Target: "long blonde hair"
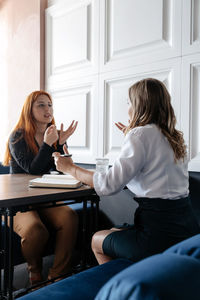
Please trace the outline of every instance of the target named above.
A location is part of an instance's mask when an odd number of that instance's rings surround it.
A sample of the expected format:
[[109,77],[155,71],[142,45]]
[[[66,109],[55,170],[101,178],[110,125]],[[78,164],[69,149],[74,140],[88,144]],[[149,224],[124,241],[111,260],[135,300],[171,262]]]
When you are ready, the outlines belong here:
[[184,159],[186,155],[186,146],[184,141],[182,132],[177,130],[175,127],[176,123],[176,119],[173,108],[171,104],[171,98],[169,93],[167,89],[164,84],[160,81],[153,78],[148,78],[137,82],[129,88],[129,96],[133,109],[133,115],[127,128],[126,133],[131,129],[140,126],[144,126],[152,123],[157,125],[160,129],[163,134],[167,139],[173,150],[174,154],[175,161],[180,159]]
[[[16,125],[11,134],[14,132],[18,131],[19,129],[22,130],[22,135],[15,142],[19,140],[23,137],[24,138],[26,143],[32,152],[35,154],[39,151],[34,138],[36,131],[36,127],[34,119],[32,112],[33,103],[35,102],[40,95],[46,95],[52,103],[52,99],[50,95],[46,92],[41,90],[39,91],[35,91],[28,95],[22,109],[20,117],[17,124]],[[3,165],[7,166],[10,162],[11,158],[11,156],[9,148],[9,142],[7,142],[6,146],[5,157],[4,155]],[[55,122],[54,117],[49,124],[50,125],[55,124]]]

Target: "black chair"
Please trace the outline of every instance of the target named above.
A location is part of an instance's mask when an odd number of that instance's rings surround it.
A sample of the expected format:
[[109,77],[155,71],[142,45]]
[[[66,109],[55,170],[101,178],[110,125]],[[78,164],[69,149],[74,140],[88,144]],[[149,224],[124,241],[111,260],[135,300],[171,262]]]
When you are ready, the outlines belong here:
[[3,166],[0,162],[0,174],[9,174],[9,167],[7,166]]
[[195,215],[200,226],[200,172],[189,172],[189,192],[191,202],[194,212]]

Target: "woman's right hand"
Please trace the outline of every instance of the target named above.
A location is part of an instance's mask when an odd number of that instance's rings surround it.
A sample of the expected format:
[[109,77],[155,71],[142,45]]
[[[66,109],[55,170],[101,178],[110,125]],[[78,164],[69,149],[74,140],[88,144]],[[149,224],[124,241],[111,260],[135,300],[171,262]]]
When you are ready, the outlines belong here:
[[[51,155],[54,157],[54,161],[56,166],[56,169],[61,172],[65,172],[70,173],[72,168],[73,168],[74,164],[73,163],[73,159],[72,161],[71,157],[65,157],[61,156],[59,152],[55,152]],[[63,147],[64,152],[65,154],[69,154],[66,144]]]
[[59,138],[57,130],[55,125],[50,125],[52,126],[49,126],[46,130],[44,134],[44,142],[50,146],[52,146],[58,139]]

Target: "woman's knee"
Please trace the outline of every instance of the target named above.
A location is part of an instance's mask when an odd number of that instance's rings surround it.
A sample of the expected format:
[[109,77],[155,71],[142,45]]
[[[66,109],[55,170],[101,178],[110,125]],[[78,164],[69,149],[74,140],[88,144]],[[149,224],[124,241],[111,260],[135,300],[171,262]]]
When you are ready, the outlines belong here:
[[69,208],[68,213],[68,215],[70,218],[71,219],[75,222],[78,222],[78,215],[76,211],[71,208]]
[[97,232],[92,236],[91,247],[94,252],[102,252],[102,245],[104,240],[106,236],[104,229],[103,231],[99,231]]
[[43,223],[36,222],[30,226],[26,227],[24,231],[23,229],[23,235],[21,236],[22,240],[21,238],[22,245],[27,242],[29,241],[32,243],[39,243],[46,244],[47,241],[49,237],[49,233],[47,229]]
[[65,209],[61,215],[60,213],[59,223],[61,224],[58,224],[62,226],[66,227],[65,226],[69,228],[70,227],[77,228],[78,226],[79,219],[78,216],[77,212],[69,207],[65,207]]

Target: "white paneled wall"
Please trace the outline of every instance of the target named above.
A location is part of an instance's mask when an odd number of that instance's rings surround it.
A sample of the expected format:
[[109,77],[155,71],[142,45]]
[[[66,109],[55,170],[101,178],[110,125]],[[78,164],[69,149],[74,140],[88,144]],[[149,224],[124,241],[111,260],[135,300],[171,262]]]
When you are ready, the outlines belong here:
[[198,0],[183,0],[183,9],[182,36],[183,34],[182,43],[182,51],[183,55],[185,55],[200,52],[200,1]]
[[80,77],[98,74],[99,41],[99,1],[93,0],[72,0],[60,2],[56,5],[54,5],[47,9],[46,18],[46,43],[47,47],[46,56],[46,83],[47,89],[56,88],[61,84],[65,86],[64,82],[69,81],[73,78],[77,79]]
[[182,60],[182,76],[181,101],[182,105],[181,109],[182,113],[181,119],[182,129],[184,132],[185,136],[189,149],[189,153],[190,163],[189,165],[191,170],[200,171],[200,53],[191,55],[184,56]]
[[69,126],[72,120],[78,120],[78,126],[74,134],[69,138],[68,143],[70,147],[71,152],[73,152],[73,157],[74,161],[82,163],[88,162],[89,163],[93,163],[97,155],[98,145],[98,101],[97,103],[98,95],[98,76],[92,76],[89,78],[82,78],[72,83],[66,83],[64,87],[57,89],[52,90],[51,94],[54,100],[54,114],[58,128],[59,128],[61,123],[63,123],[65,129]]
[[133,66],[132,68],[105,73],[100,76],[100,97],[99,101],[101,106],[100,111],[105,113],[101,114],[99,127],[103,129],[101,132],[99,140],[100,144],[105,145],[102,149],[101,156],[109,157],[112,162],[119,151],[123,141],[123,137],[120,131],[113,125],[120,120],[123,124],[127,124],[127,108],[128,88],[137,81],[147,77],[153,77],[163,81],[166,85],[171,95],[173,100],[176,99],[173,103],[174,108],[176,112],[178,122],[180,123],[180,68],[181,60],[180,59],[173,59],[169,61],[163,61],[158,64],[155,63],[138,66]]
[[127,105],[128,89],[134,82],[147,77],[155,77],[165,83],[172,97],[172,103],[177,117],[178,127],[183,131],[188,145],[191,170],[200,170],[200,30],[200,0],[57,0],[49,0],[49,7],[46,11],[46,89],[52,94],[54,101],[55,117],[58,124],[63,122],[66,128],[74,118],[79,121],[78,129],[68,142],[76,162],[89,163],[94,163],[96,157],[108,156],[111,164],[118,154],[123,141],[123,136],[113,123],[120,121],[127,124]]
[[177,56],[180,56],[181,52],[181,0],[163,0],[153,0],[149,1],[145,0],[100,0],[100,42],[101,48],[100,52],[101,58],[100,63],[101,71],[105,72],[114,69],[122,68],[166,59]]

